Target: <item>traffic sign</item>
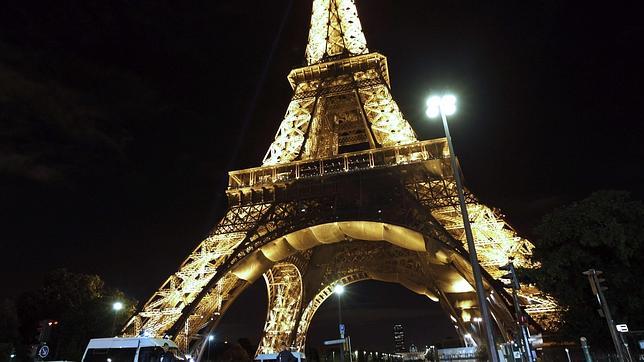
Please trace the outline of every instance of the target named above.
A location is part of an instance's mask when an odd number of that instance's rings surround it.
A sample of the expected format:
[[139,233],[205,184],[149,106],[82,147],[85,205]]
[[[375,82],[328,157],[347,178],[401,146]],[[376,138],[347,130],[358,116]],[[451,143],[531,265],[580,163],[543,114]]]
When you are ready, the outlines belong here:
[[341,338],[345,338],[345,324],[339,324],[339,329]]
[[617,331],[624,333],[629,332],[627,324],[617,324],[616,327]]
[[334,340],[330,340],[324,341],[324,345],[331,345],[344,344],[345,340],[346,339],[338,339]]
[[513,353],[513,357],[516,359],[520,359],[522,356],[521,352],[519,351],[514,351]]
[[49,353],[49,348],[47,345],[44,345],[40,346],[37,353],[39,357],[43,358],[43,359],[47,357]]

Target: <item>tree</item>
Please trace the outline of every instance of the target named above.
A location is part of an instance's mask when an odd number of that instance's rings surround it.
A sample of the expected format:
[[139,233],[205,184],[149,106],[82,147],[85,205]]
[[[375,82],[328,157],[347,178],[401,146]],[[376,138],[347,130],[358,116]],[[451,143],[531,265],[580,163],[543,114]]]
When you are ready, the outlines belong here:
[[[47,343],[50,347],[52,357],[57,359],[80,360],[85,347],[90,338],[113,336],[113,325],[121,326],[133,312],[137,302],[126,297],[123,293],[115,289],[106,287],[99,276],[72,273],[60,268],[49,273],[45,278],[42,286],[35,290],[26,292],[19,296],[17,303],[21,329],[22,340],[29,345],[37,343],[37,327],[42,320],[52,320],[57,322],[51,329],[50,337]],[[124,309],[117,313],[111,309],[115,300],[123,303]],[[23,356],[27,353],[23,350]]]
[[605,294],[616,322],[627,323],[638,330],[644,328],[644,280],[644,206],[641,201],[632,199],[629,193],[617,191],[599,191],[580,201],[546,215],[536,229],[535,247],[532,258],[538,267],[534,269],[522,269],[521,273],[531,281],[535,282],[543,291],[554,296],[563,308],[560,332],[562,336],[576,340],[581,336],[586,336],[593,345],[611,348],[611,341],[605,321],[596,311],[599,307],[586,277],[581,273],[592,268],[603,271],[608,289]]

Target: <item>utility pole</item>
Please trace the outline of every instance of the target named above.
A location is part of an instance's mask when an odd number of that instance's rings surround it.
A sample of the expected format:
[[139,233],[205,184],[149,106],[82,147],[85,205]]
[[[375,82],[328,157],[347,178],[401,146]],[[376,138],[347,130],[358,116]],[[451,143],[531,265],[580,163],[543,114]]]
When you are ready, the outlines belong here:
[[601,284],[605,279],[597,277],[604,272],[593,269],[590,269],[582,273],[588,277],[592,291],[601,307],[604,316],[607,322],[609,329],[618,357],[620,361],[629,361],[625,358],[624,349],[620,342],[620,338],[617,331],[605,298],[603,292],[608,288],[601,285]]
[[528,362],[534,362],[529,339],[529,333],[525,315],[520,306],[517,291],[520,290],[520,286],[513,263],[513,259],[510,259],[509,263],[498,268],[502,270],[509,271],[509,273],[500,278],[511,280],[510,287],[511,285],[516,317],[521,343],[523,357],[522,360]]

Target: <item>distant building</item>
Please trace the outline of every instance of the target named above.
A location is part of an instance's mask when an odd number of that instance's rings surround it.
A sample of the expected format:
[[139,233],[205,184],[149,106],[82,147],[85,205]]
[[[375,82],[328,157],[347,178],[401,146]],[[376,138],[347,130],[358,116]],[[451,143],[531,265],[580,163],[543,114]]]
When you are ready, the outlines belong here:
[[395,353],[400,353],[407,352],[405,345],[404,329],[402,325],[400,324],[395,324],[393,327],[394,345],[394,349]]

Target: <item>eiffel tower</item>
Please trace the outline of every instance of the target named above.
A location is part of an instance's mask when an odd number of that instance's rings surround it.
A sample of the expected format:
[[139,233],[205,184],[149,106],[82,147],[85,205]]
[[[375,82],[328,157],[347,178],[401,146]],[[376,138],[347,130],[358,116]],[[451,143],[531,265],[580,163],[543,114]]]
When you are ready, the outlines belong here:
[[[263,276],[268,292],[268,309],[263,335],[257,353],[275,353],[282,342],[304,351],[306,335],[316,310],[332,293],[333,288],[369,279],[397,283],[440,304],[462,338],[469,336],[480,345],[484,337],[475,321],[480,316],[453,175],[446,138],[420,141],[392,97],[386,56],[369,50],[353,0],[314,0],[304,67],[293,69],[287,77],[295,93],[261,167],[230,172],[227,193],[228,208],[224,217],[123,328],[123,336],[145,333],[157,336],[170,336],[186,350],[198,351],[237,297],[249,286]],[[512,258],[517,266],[528,266],[533,244],[518,235],[495,210],[482,204],[471,192],[466,192],[467,204],[497,338],[507,341],[515,327],[512,299],[497,280],[502,275],[498,268]],[[554,300],[531,286],[524,286],[519,296],[536,329],[552,321],[558,309]]]

